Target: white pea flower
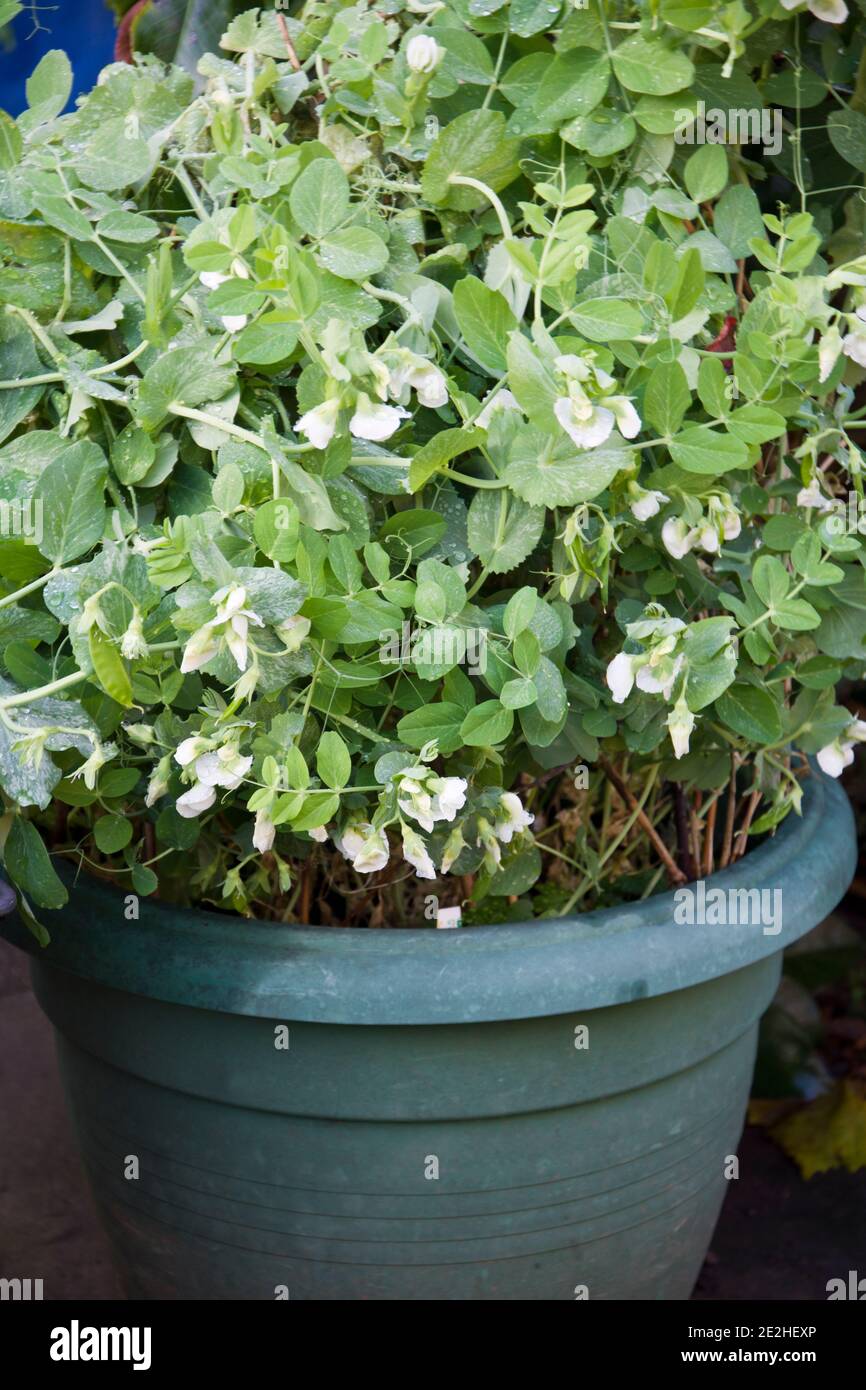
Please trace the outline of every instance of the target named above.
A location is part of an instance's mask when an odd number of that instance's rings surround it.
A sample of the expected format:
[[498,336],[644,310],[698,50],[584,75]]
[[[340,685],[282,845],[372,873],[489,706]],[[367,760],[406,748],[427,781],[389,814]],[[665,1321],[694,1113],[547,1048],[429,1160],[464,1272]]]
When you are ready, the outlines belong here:
[[501,410],[515,412],[522,414],[521,407],[511,391],[506,388],[489,392],[475,421],[477,427],[485,430],[489,429],[493,415]]
[[415,868],[419,878],[426,879],[433,879],[437,878],[437,872],[423,839],[410,826],[402,822],[402,840],[404,859]]
[[234,789],[240,784],[254,762],[252,756],[242,756],[234,744],[226,744],[215,751],[207,752],[196,758],[194,768],[196,779],[207,786]]
[[176,809],[179,815],[186,819],[193,819],[213,806],[216,799],[216,791],[214,787],[196,781],[189,790],[181,795],[176,802]]
[[95,626],[102,628],[102,616],[100,604],[101,593],[97,593],[86,599],[81,612],[77,618],[77,630],[82,633],[88,632]]
[[433,789],[433,814],[434,820],[454,821],[456,814],[465,806],[467,785],[466,779],[458,777],[447,777],[443,778],[433,777],[428,784]]
[[683,696],[676,703],[667,718],[667,725],[675,757],[679,759],[689,752],[690,737],[695,724],[694,714],[690,711]]
[[325,826],[311,828],[308,832],[311,839],[319,843],[326,843],[328,839],[328,832]]
[[435,364],[430,363],[415,370],[409,379],[411,386],[415,389],[418,400],[420,404],[429,408],[437,408],[446,405],[448,401],[448,391],[445,376]]
[[837,326],[833,324],[827,330],[822,337],[819,344],[819,382],[824,383],[832,372],[843,348],[842,339]]
[[501,797],[494,823],[494,833],[501,842],[507,844],[511,842],[512,838],[530,827],[535,820],[535,816],[523,807],[519,797],[514,792],[504,792]]
[[420,74],[432,74],[445,56],[445,50],[439,46],[435,39],[428,35],[418,34],[410,39],[405,49],[407,65],[412,72]]
[[484,866],[489,872],[493,872],[500,867],[502,854],[500,841],[496,835],[494,828],[486,818],[479,816],[477,824],[478,834],[476,841],[477,846],[484,848]]
[[98,742],[84,764],[70,775],[70,780],[76,780],[82,778],[88,790],[94,791],[98,774],[102,767],[109,761],[117,755],[117,747],[113,744],[104,745]]
[[466,779],[455,777],[439,778],[431,769],[419,766],[405,768],[398,776],[396,786],[399,806],[405,815],[413,817],[428,832],[432,831],[437,821],[453,822],[458,811],[465,805],[467,785]]
[[254,662],[243,671],[241,675],[231,688],[235,699],[241,701],[249,701],[257,688],[261,672],[258,663]]
[[818,510],[821,514],[832,510],[835,506],[835,501],[823,492],[817,477],[814,477],[808,486],[801,488],[798,492],[796,499],[796,506],[806,509]]
[[441,868],[442,873],[448,873],[459,857],[465,846],[462,824],[457,824],[450,833],[442,853]]
[[689,533],[691,543],[707,553],[716,554],[720,552],[720,541],[718,531],[710,521],[705,521]]
[[218,654],[219,648],[219,640],[214,631],[213,623],[208,623],[194,633],[187,642],[183,654],[180,668],[182,673],[189,673],[197,670],[204,666]]
[[665,700],[670,699],[671,693],[682,664],[682,655],[674,658],[663,657],[658,661],[654,661],[655,651],[649,661],[638,668],[636,675],[636,684],[643,693],[661,694]]
[[627,397],[610,395],[603,398],[605,405],[612,410],[620,433],[627,439],[631,439],[637,436],[641,428],[641,420],[631,400]]
[[842,350],[845,355],[859,365],[866,367],[866,306],[860,306],[856,311],[852,321],[854,326],[851,332],[847,333],[842,341]]
[[242,585],[232,584],[223,587],[214,594],[211,601],[217,610],[215,617],[195,632],[186,644],[180,668],[183,673],[194,671],[205,665],[218,653],[221,641],[225,641],[239,669],[245,671],[248,661],[248,629],[251,622],[260,627],[264,626],[263,620],[252,610],[245,607],[246,592]]
[[267,809],[261,808],[256,814],[252,839],[254,847],[261,853],[265,853],[271,850],[275,841],[276,827],[271,819]]
[[[824,22],[838,25],[844,23],[848,16],[849,11],[843,0],[808,0],[808,9],[816,18]],[[802,0],[781,0],[782,6],[788,11],[794,10],[800,7]]]
[[604,444],[614,429],[615,417],[612,411],[593,402],[580,386],[573,386],[568,396],[557,398],[554,404],[554,413],[558,422],[580,449],[588,449]]
[[846,767],[854,761],[853,743],[837,739],[820,749],[817,754],[817,762],[824,773],[834,778],[838,778]]
[[635,682],[634,658],[624,652],[620,652],[608,665],[606,673],[606,682],[610,690],[614,703],[622,704],[631,692]]
[[658,514],[662,505],[670,500],[668,496],[661,491],[653,489],[647,490],[639,486],[635,481],[629,485],[629,507],[635,519],[641,522],[645,522]]
[[377,830],[368,822],[357,822],[345,830],[335,842],[338,848],[358,872],[367,873],[377,872],[385,867],[389,861],[390,851],[385,830]]
[[130,739],[144,747],[156,742],[156,734],[153,726],[143,723],[137,723],[125,726],[125,731]]
[[248,315],[223,315],[220,320],[227,332],[233,333],[238,332],[244,329],[248,322]]
[[438,408],[448,403],[448,391],[445,375],[436,364],[407,349],[393,347],[385,350],[382,358],[370,358],[379,370],[384,370],[384,389],[381,393],[383,397],[387,394],[401,405],[408,405],[411,388],[415,390],[419,403],[430,408]]
[[168,791],[168,781],[171,770],[171,760],[170,755],[165,755],[159,762],[150,777],[145,798],[146,807],[151,807]]
[[130,661],[148,654],[148,646],[143,635],[142,619],[139,610],[135,608],[130,622],[121,639],[120,645],[121,655]]
[[693,535],[683,517],[671,517],[663,525],[661,535],[662,542],[665,548],[674,559],[683,559],[690,551],[694,543]]
[[[503,295],[518,322],[523,317],[532,287],[511,255],[505,241],[499,241],[494,245],[488,256],[483,279],[485,286]],[[521,238],[517,241],[528,247],[532,244],[532,238]]]
[[311,621],[299,613],[286,619],[273,629],[284,645],[285,651],[290,653],[299,650],[311,629]]
[[353,437],[379,442],[388,438],[399,428],[401,420],[407,417],[409,412],[402,407],[375,403],[364,393],[359,393],[349,427]]
[[866,720],[854,719],[842,736],[820,750],[817,755],[818,764],[825,773],[833,777],[839,777],[844,769],[854,761],[854,743],[866,742]]
[[176,750],[174,756],[176,761],[182,766],[187,766],[212,747],[212,741],[201,736],[190,736],[182,741]]
[[322,450],[327,447],[334,435],[340,408],[339,400],[335,398],[323,402],[301,416],[295,427],[297,432],[305,435],[314,448]]
[[216,289],[231,278],[228,274],[216,271],[207,271],[201,273],[199,277],[201,284],[210,290]]

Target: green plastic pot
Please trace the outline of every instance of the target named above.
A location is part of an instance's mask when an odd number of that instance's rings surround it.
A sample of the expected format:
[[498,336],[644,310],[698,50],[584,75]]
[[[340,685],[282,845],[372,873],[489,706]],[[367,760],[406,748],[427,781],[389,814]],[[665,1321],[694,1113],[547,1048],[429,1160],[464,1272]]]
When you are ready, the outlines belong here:
[[782,890],[784,921],[777,935],[757,925],[676,925],[674,894],[570,920],[443,931],[305,929],[258,924],[141,901],[138,921],[119,892],[80,878],[43,951],[12,917],[5,934],[31,952],[35,992],[56,1030],[59,1054],[91,1181],[130,1297],[147,1299],[488,1300],[687,1299],[714,1229],[743,1122],[760,1018],[776,990],[783,948],[815,925],[838,901],[854,872],[855,844],[851,811],[839,786],[814,777],[806,789],[803,812],[709,887]]

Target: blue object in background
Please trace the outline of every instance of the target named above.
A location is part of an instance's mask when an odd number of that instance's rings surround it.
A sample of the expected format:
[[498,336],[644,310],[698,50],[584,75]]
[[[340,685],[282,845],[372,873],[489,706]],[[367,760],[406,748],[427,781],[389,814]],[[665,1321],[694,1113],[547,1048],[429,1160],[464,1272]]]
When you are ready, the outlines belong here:
[[73,89],[68,109],[73,109],[75,98],[92,88],[101,69],[112,61],[116,34],[115,17],[104,0],[36,0],[36,16],[41,27],[36,28],[29,0],[24,0],[25,8],[0,35],[0,107],[15,117],[27,108],[25,85],[27,78],[44,54],[52,49],[64,49],[69,56],[73,71]]

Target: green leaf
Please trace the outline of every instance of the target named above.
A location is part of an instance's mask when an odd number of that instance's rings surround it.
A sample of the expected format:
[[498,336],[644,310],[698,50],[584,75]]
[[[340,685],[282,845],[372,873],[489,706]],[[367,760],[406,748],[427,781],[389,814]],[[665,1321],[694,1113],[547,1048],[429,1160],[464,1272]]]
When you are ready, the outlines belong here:
[[149,471],[156,457],[156,447],[150,435],[133,421],[121,431],[112,442],[110,452],[113,469],[120,481],[126,485],[130,485],[140,481]]
[[316,829],[334,818],[340,808],[340,797],[326,791],[313,791],[305,794],[303,808],[299,814],[291,818],[292,828],[297,831]]
[[101,538],[105,524],[104,490],[107,476],[107,464],[101,449],[93,442],[84,440],[70,445],[45,468],[35,487],[34,500],[42,509],[42,537],[39,543],[39,551],[57,566],[65,565],[89,551]]
[[754,190],[738,183],[724,192],[714,209],[714,232],[737,260],[748,257],[750,251],[749,243],[752,238],[766,238],[759,202]]
[[643,321],[639,310],[633,305],[623,300],[611,297],[599,297],[581,301],[570,311],[569,320],[581,335],[595,342],[603,342],[632,338],[641,331]]
[[519,141],[505,137],[505,117],[500,112],[488,110],[473,110],[457,117],[441,130],[427,157],[422,178],[422,196],[434,205],[467,211],[487,204],[484,195],[475,189],[449,184],[449,177],[453,174],[472,177],[484,183],[497,192],[513,181],[520,172],[517,161],[520,145]]
[[848,106],[844,110],[832,111],[827,120],[827,131],[832,145],[845,161],[860,171],[866,172],[866,115]]
[[20,162],[23,150],[23,137],[14,119],[6,111],[0,110],[0,171],[7,171],[12,169]]
[[504,490],[498,491],[478,491],[472,501],[468,516],[468,541],[484,567],[494,574],[506,573],[525,561],[536,547],[542,536],[546,514],[544,506],[531,506]]
[[748,465],[748,449],[741,440],[729,434],[706,425],[689,426],[671,442],[670,453],[675,463],[688,472],[713,476],[717,476]]
[[233,355],[239,363],[263,366],[276,364],[287,359],[296,347],[300,326],[297,322],[285,322],[279,310],[264,315],[246,327],[234,342]]
[[658,364],[652,368],[644,399],[644,414],[647,421],[662,435],[673,435],[679,427],[683,417],[691,402],[691,394],[685,374],[678,361]]
[[131,244],[144,244],[154,239],[159,233],[159,225],[147,217],[126,210],[117,210],[106,213],[99,221],[98,230],[101,236],[108,240]]
[[443,755],[447,756],[459,748],[461,741],[461,728],[466,712],[460,705],[446,701],[438,701],[428,705],[423,705],[407,714],[397,722],[397,735],[410,748],[419,750],[432,740],[436,740]]
[[321,736],[316,753],[316,764],[319,775],[325,785],[333,790],[339,790],[346,786],[350,779],[352,767],[351,760],[346,744],[339,734],[328,731]]
[[460,733],[464,743],[470,747],[493,747],[508,738],[513,727],[514,717],[512,710],[504,708],[497,699],[483,702],[467,714],[461,725]]
[[43,841],[34,825],[17,814],[12,818],[4,850],[4,864],[10,879],[39,906],[48,909],[59,909],[67,903],[68,895],[65,887],[55,871]]
[[130,843],[133,833],[133,826],[126,817],[117,813],[110,813],[96,820],[93,830],[94,839],[99,849],[106,854],[113,854],[123,849]]
[[118,703],[129,709],[133,703],[132,688],[128,672],[118,649],[112,641],[96,626],[90,629],[89,640],[90,654],[96,677],[107,694]]
[[349,182],[341,167],[334,159],[322,158],[313,160],[299,176],[292,187],[289,200],[291,213],[301,230],[312,237],[319,238],[330,232],[344,221],[349,212]]
[[610,80],[610,64],[606,56],[591,48],[575,47],[557,56],[547,71],[543,82],[539,85],[534,102],[535,110],[552,124],[588,114],[604,100]]
[[674,322],[686,316],[696,304],[704,288],[705,275],[699,252],[694,248],[689,247],[680,258],[676,282],[672,290],[664,295]]
[[154,158],[146,141],[140,138],[129,138],[126,133],[126,123],[122,117],[108,120],[99,127],[73,161],[73,168],[84,187],[104,192],[126,188],[144,178],[151,172]]
[[269,558],[281,563],[293,561],[297,549],[300,524],[300,516],[297,506],[289,498],[269,500],[256,510],[254,522],[254,534],[259,549]]
[[216,51],[221,37],[228,27],[234,6],[234,0],[159,0],[159,3],[149,5],[136,17],[131,30],[131,39],[136,52],[152,54],[167,63],[175,63],[195,76],[199,60],[203,54]]
[[413,457],[409,469],[409,488],[412,493],[416,493],[441,469],[454,458],[471,449],[484,437],[481,431],[461,427],[443,430],[434,435]]
[[537,846],[531,845],[515,853],[509,854],[493,877],[488,891],[491,897],[519,896],[527,892],[539,878],[542,870],[542,855]]
[[750,742],[764,745],[778,741],[782,735],[782,722],[780,710],[772,695],[764,688],[739,682],[733,685],[718,698],[715,707],[720,719],[726,726]]
[[389,255],[385,242],[372,230],[357,225],[330,232],[319,244],[318,253],[323,265],[332,273],[342,278],[362,282],[383,270],[388,263]]
[[694,66],[683,52],[671,50],[657,40],[645,39],[641,34],[633,34],[613,51],[612,60],[615,74],[624,87],[633,92],[654,95],[667,95],[681,90],[690,84],[694,76]]
[[539,597],[535,588],[530,586],[524,586],[515,593],[508,601],[503,616],[503,629],[506,636],[512,640],[521,632],[529,627],[539,602]]
[[507,351],[508,385],[523,410],[538,428],[553,433],[559,428],[553,409],[554,403],[560,393],[552,366],[533,343],[519,331],[511,335]]
[[213,359],[209,340],[197,346],[178,348],[163,354],[147,371],[139,387],[136,409],[139,421],[146,430],[155,431],[169,414],[169,405],[176,403],[194,407],[212,401],[218,400],[229,392],[234,382],[234,372],[229,368],[218,366]]
[[755,561],[752,572],[752,583],[758,596],[768,608],[772,609],[785,598],[790,589],[791,579],[782,561],[775,556],[761,554]]
[[756,404],[741,407],[732,413],[727,423],[728,429],[747,444],[758,445],[780,437],[785,432],[786,422],[783,416],[769,407]]
[[472,276],[459,281],[454,288],[453,295],[454,310],[462,336],[471,356],[488,372],[496,376],[503,375],[507,368],[506,353],[509,336],[517,327],[517,321],[503,295],[489,288],[477,277]]
[[698,148],[686,162],[684,170],[684,179],[688,193],[698,203],[702,203],[718,196],[728,183],[728,161],[725,149],[721,144],[708,143]]
[[37,110],[41,121],[53,120],[66,106],[72,90],[72,69],[66,53],[61,50],[54,49],[48,51],[33,70],[26,83],[26,95],[30,110]]
[[562,435],[557,439],[546,436],[531,426],[522,430],[514,441],[504,476],[510,488],[523,500],[533,505],[554,506],[572,505],[595,498],[611,482],[618,472],[630,466],[633,456],[619,436],[613,434],[604,445],[585,452],[578,449],[568,436]]
[[[9,381],[41,374],[44,369],[35,351],[32,338],[29,332],[21,332],[0,343],[0,380]],[[16,389],[0,390],[0,444],[8,436],[41,399],[45,390],[42,385]]]

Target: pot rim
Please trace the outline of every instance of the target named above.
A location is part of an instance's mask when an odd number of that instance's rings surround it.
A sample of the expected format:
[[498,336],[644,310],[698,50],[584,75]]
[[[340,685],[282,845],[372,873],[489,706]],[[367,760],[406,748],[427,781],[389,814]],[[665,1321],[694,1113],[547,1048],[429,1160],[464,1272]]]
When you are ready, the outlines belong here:
[[782,925],[776,933],[748,923],[691,926],[675,924],[676,889],[641,902],[569,917],[447,930],[420,928],[361,930],[262,923],[141,899],[139,920],[127,921],[123,914],[125,895],[100,880],[78,877],[68,906],[57,913],[50,945],[41,949],[16,914],[0,925],[3,935],[45,964],[122,991],[166,1002],[236,1014],[306,1022],[366,1025],[408,1025],[478,1023],[572,1013],[667,993],[738,970],[784,948],[818,923],[838,902],[855,872],[856,844],[852,811],[840,785],[814,772],[804,788],[803,816],[789,815],[774,835],[733,866],[711,876],[710,888],[782,891]]

